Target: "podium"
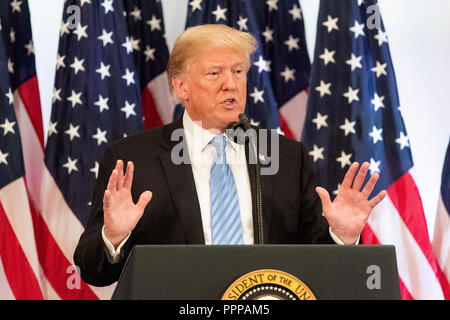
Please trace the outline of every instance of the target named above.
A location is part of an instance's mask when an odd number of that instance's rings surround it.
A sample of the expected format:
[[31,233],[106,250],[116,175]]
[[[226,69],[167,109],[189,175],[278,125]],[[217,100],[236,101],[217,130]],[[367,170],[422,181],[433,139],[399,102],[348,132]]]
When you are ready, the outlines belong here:
[[399,281],[394,246],[378,245],[343,246],[335,245],[285,245],[217,246],[195,245],[149,245],[134,247],[129,255],[112,299],[190,300],[218,300],[223,297],[230,300],[239,299],[302,299],[334,300],[339,299],[400,299]]

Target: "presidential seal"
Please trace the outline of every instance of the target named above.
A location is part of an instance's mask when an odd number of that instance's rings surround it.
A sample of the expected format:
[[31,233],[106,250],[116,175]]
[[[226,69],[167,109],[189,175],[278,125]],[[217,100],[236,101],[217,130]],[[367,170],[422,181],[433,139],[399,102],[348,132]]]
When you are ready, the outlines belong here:
[[242,276],[230,285],[222,297],[222,300],[316,300],[316,298],[310,289],[300,280],[294,276],[283,271],[268,269],[261,270],[257,270],[246,274]]

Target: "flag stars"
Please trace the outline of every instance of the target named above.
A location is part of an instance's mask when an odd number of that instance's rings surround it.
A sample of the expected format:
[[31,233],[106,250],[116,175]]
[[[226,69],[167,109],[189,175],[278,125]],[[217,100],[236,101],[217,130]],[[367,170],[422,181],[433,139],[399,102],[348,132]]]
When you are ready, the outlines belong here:
[[269,9],[269,12],[272,12],[273,10],[278,11],[278,1],[280,0],[267,0],[266,3]]
[[77,93],[73,90],[72,89],[71,95],[67,100],[71,102],[73,108],[78,104],[82,104],[81,98],[82,92]]
[[101,79],[104,80],[105,77],[111,77],[110,70],[111,65],[109,65],[105,66],[103,62],[101,62],[100,68],[96,69],[96,73],[99,73],[101,75]]
[[97,133],[92,136],[93,138],[97,140],[97,145],[99,146],[103,143],[107,144],[106,133],[107,135],[107,130],[103,131],[99,129],[101,128],[97,128]]
[[338,17],[334,18],[332,18],[329,14],[326,21],[321,24],[326,27],[327,27],[328,31],[328,33],[332,32],[334,30],[339,30],[339,28],[337,24],[339,19]]
[[8,92],[5,94],[9,101],[9,104],[12,105],[14,101],[14,98],[11,88],[9,88]]
[[375,35],[374,38],[379,41],[378,42],[379,47],[380,47],[384,44],[382,43],[388,43],[387,34],[386,32],[385,32],[380,29],[378,29],[378,34]]
[[72,32],[77,35],[77,41],[80,41],[84,36],[84,38],[88,38],[88,36],[86,32],[86,30],[88,26],[86,24],[84,27],[79,24],[78,23],[76,30]]
[[27,56],[31,56],[29,55],[34,54],[34,46],[32,40],[31,40],[24,46],[27,51]]
[[360,36],[365,36],[365,34],[363,30],[364,28],[364,24],[359,24],[356,20],[354,23],[354,26],[350,28],[350,31],[354,33],[354,38],[356,39]]
[[67,27],[69,27],[69,23],[66,23],[62,22],[60,28],[60,37],[61,37],[65,34],[70,34],[69,28]]
[[262,71],[271,72],[271,68],[270,67],[271,61],[267,60],[264,60],[264,59],[261,54],[257,62],[254,62],[254,65],[258,67],[258,73],[261,73]]
[[201,4],[203,0],[193,0],[188,4],[191,6],[192,10],[192,12],[195,12],[197,10],[201,11],[202,9]]
[[409,143],[409,139],[407,135],[406,135],[402,132],[400,132],[400,137],[394,141],[400,145],[400,149],[402,150],[406,147],[410,147]]
[[288,11],[292,16],[293,21],[300,20],[302,19],[301,13],[301,9],[295,4],[294,4],[293,8]]
[[73,171],[78,171],[78,169],[76,165],[78,160],[79,159],[76,159],[72,160],[71,157],[68,157],[67,160],[67,162],[62,166],[65,167],[68,171],[69,176],[72,172]]
[[354,127],[355,127],[356,121],[354,121],[350,122],[346,117],[345,119],[345,123],[338,128],[343,129],[346,137],[349,133],[356,134],[356,131]]
[[23,1],[12,0],[14,1],[10,2],[11,10],[12,8],[12,13],[17,12],[21,13],[21,5]]
[[358,92],[359,94],[359,89],[353,89],[353,88],[349,86],[347,92],[342,95],[347,98],[348,98],[348,103],[350,104],[354,101],[359,101]]
[[96,160],[94,166],[94,167],[90,169],[90,172],[94,173],[97,180],[98,177],[99,165],[99,164]]
[[217,5],[216,10],[212,11],[212,13],[215,17],[215,21],[217,22],[221,20],[222,19],[226,21],[227,21],[225,14],[228,9],[226,8],[221,8],[221,6],[219,5]]
[[334,55],[336,51],[334,50],[330,52],[326,47],[325,50],[323,54],[319,56],[324,62],[325,66],[328,65],[329,62],[335,63]]
[[375,173],[379,173],[381,172],[380,167],[381,161],[376,161],[372,158],[370,158],[370,162],[369,167],[370,175],[374,174]]
[[1,149],[0,151],[0,164],[3,164],[8,165],[8,161],[6,159],[9,155],[9,153],[3,153]]
[[121,108],[120,110],[125,113],[126,119],[128,119],[131,115],[136,116],[136,113],[134,109],[135,107],[135,103],[131,104],[127,101],[125,101],[125,107]]
[[150,26],[151,30],[152,31],[157,30],[161,31],[161,19],[159,19],[154,15],[153,14],[151,20],[148,20],[146,23]]
[[48,132],[48,137],[49,137],[54,134],[57,135],[58,133],[57,128],[56,130],[57,122],[51,122],[51,120],[49,125]]
[[263,99],[264,90],[259,91],[256,87],[254,87],[254,91],[250,95],[253,99],[254,104],[260,102],[264,103],[264,97]]
[[318,129],[319,131],[321,127],[328,127],[328,125],[326,121],[328,117],[328,115],[322,115],[319,113],[318,112],[316,118],[311,121],[316,124],[317,131]]
[[329,83],[325,83],[322,79],[319,86],[314,89],[319,92],[321,98],[326,95],[331,95],[330,86],[331,86],[331,82]]
[[350,157],[351,159],[352,155],[351,153],[347,154],[343,151],[341,151],[341,156],[335,160],[341,164],[341,169],[343,169],[346,165],[350,166],[351,164]]
[[97,101],[93,104],[99,107],[99,110],[101,114],[104,110],[109,110],[108,102],[109,98],[103,98],[102,95],[99,95],[99,97],[98,101]]
[[58,52],[56,64],[56,70],[58,71],[60,67],[65,68],[66,66],[66,65],[64,61],[66,57],[64,54],[64,56],[60,56]]
[[381,77],[381,75],[385,75],[386,77],[387,73],[386,70],[385,70],[387,66],[387,63],[382,64],[378,61],[376,61],[376,67],[372,68],[370,70],[377,74],[376,75],[377,78]]
[[128,55],[129,54],[133,52],[133,47],[129,37],[127,35],[126,40],[122,45],[122,48],[123,46],[126,50]]
[[144,52],[145,57],[145,61],[148,62],[150,60],[154,61],[155,59],[155,54],[154,56],[156,49],[154,48],[152,48],[148,45],[146,45],[146,50]]
[[288,46],[288,51],[290,52],[295,49],[298,50],[299,50],[299,38],[295,38],[291,35],[289,35],[289,39],[285,41],[284,40],[284,44]]
[[265,43],[267,43],[271,41],[273,42],[273,35],[274,31],[273,30],[268,27],[270,26],[266,26],[266,28],[262,33],[262,34],[265,39]]
[[140,20],[142,20],[142,13],[140,9],[139,11],[139,8],[135,6],[133,11],[130,12],[130,14],[134,17],[134,21],[136,22]]
[[114,0],[104,0],[102,4],[100,5],[104,7],[105,13],[106,14],[108,14],[110,12],[114,12],[113,3]]
[[346,65],[347,64],[351,66],[351,70],[352,72],[358,68],[362,68],[361,62],[362,56],[358,56],[358,57],[354,54],[352,52],[350,59],[346,61]]
[[80,138],[80,135],[78,131],[80,127],[79,125],[74,127],[70,122],[69,127],[69,129],[65,131],[65,134],[69,135],[71,142],[76,136],[76,138]]
[[291,80],[295,81],[296,79],[294,75],[295,71],[295,69],[291,69],[287,66],[285,66],[285,70],[279,74],[284,78],[284,82],[286,83],[290,81],[288,80]]
[[240,31],[247,31],[248,29],[247,24],[248,18],[244,18],[241,16],[239,16],[239,21],[238,19],[237,24],[238,26]]
[[7,65],[8,70],[10,73],[14,73],[14,64],[10,58],[8,58]]
[[320,159],[324,160],[324,156],[323,154],[324,150],[323,146],[322,148],[320,148],[315,144],[314,143],[313,150],[309,152],[309,156],[310,154],[313,158],[313,161],[316,162]]
[[126,67],[126,72],[122,77],[122,79],[126,80],[127,84],[127,86],[130,86],[130,84],[135,84],[134,76],[134,72],[129,72],[131,71],[127,68]]
[[382,135],[383,129],[381,128],[379,129],[375,127],[377,126],[373,126],[372,132],[369,133],[369,135],[373,140],[371,141],[375,144],[379,141],[383,141]]
[[85,71],[85,69],[83,65],[85,59],[81,59],[80,61],[77,57],[74,57],[74,62],[69,66],[74,69],[75,76],[81,69],[81,71]]
[[52,103],[55,103],[57,101],[62,101],[60,94],[61,94],[62,89],[57,89],[55,86],[53,89]]
[[385,98],[385,96],[381,96],[380,98],[376,92],[375,95],[371,102],[374,106],[374,110],[376,111],[381,108],[384,108],[385,106],[383,102]]
[[103,47],[105,47],[108,43],[110,44],[114,44],[114,41],[112,39],[113,31],[109,32],[109,33],[104,29],[102,29],[102,35],[97,38],[103,42]]
[[1,127],[4,131],[3,137],[4,136],[5,136],[9,133],[15,134],[14,127],[14,126],[16,123],[15,121],[11,122],[6,118],[4,123],[2,124],[0,124],[0,129]]

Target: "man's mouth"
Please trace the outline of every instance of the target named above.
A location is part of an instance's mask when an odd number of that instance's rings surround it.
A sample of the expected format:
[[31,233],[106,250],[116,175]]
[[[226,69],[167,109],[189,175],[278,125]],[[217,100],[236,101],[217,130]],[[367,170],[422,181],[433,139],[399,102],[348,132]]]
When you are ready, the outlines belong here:
[[232,98],[230,98],[225,100],[224,99],[223,104],[227,105],[231,105],[235,103],[236,101],[236,99]]

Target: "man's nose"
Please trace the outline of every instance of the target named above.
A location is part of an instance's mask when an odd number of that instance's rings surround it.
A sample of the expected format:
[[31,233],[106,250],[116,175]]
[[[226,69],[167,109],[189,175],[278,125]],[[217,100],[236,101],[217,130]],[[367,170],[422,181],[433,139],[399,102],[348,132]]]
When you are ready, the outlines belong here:
[[234,73],[231,71],[224,73],[223,90],[231,91],[236,89],[236,81]]

